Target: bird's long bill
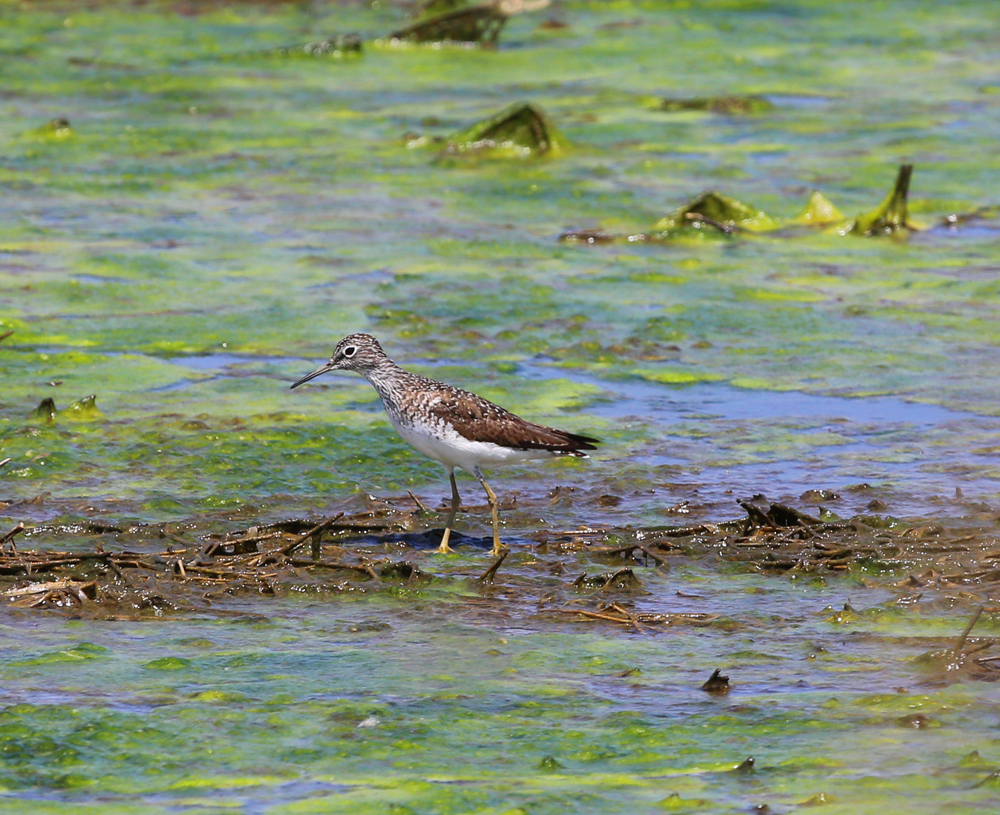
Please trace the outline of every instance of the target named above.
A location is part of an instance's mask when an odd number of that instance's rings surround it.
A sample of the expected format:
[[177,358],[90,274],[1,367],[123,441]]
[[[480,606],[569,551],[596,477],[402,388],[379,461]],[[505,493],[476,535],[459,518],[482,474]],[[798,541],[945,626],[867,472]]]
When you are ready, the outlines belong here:
[[300,379],[290,386],[291,390],[325,373],[334,369],[333,363],[331,361],[318,368]]

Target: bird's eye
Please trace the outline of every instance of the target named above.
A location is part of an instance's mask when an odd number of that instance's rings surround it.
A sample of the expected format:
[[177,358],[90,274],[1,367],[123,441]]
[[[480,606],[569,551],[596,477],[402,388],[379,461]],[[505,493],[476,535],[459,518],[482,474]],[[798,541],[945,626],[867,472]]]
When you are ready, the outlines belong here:
[[351,358],[356,354],[357,350],[356,346],[348,346],[342,352],[344,357]]

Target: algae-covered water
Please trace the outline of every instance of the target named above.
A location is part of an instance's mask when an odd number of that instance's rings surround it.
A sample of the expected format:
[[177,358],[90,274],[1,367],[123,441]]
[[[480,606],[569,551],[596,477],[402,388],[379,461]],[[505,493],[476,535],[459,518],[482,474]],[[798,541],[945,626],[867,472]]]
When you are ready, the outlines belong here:
[[[553,613],[539,584],[525,601],[516,581],[537,533],[720,521],[742,514],[734,501],[756,494],[790,503],[821,489],[824,518],[878,512],[886,526],[939,525],[992,540],[1000,507],[1000,319],[997,120],[1000,104],[997,11],[984,3],[561,2],[510,19],[496,49],[391,45],[379,39],[405,22],[401,4],[0,4],[0,336],[0,419],[0,534],[23,521],[22,548],[94,548],[93,523],[186,537],[369,507],[369,495],[436,506],[448,491],[441,469],[396,438],[367,383],[331,375],[291,393],[286,386],[324,361],[343,334],[366,329],[402,364],[474,390],[528,417],[605,440],[597,456],[495,472],[514,568],[491,589],[474,580],[490,562],[476,545],[448,560],[451,578],[372,591],[291,589],[272,597],[238,594],[204,610],[117,621],[6,607],[0,618],[0,810],[14,812],[368,813],[743,812],[956,812],[1000,808],[1000,698],[990,682],[942,682],[913,659],[958,637],[976,605],[987,605],[976,633],[996,630],[997,599],[990,582],[913,590],[900,563],[819,577],[769,576],[693,557],[637,566],[644,611],[715,614],[712,624],[639,631]],[[791,222],[817,188],[848,217],[873,208],[891,187],[900,163],[914,163],[909,217],[926,229],[873,239],[817,229],[725,236],[698,229],[669,242],[561,243],[567,229],[635,235],[709,188]],[[448,155],[443,139],[519,100],[542,108],[570,146],[550,157]],[[273,50],[357,30],[365,41],[361,55],[312,57]],[[489,518],[471,478],[459,528],[481,544]],[[662,108],[661,99],[751,97],[755,104],[703,110]],[[578,562],[551,557],[552,591],[572,585]],[[719,697],[698,690],[715,667],[730,675],[734,690]],[[414,552],[425,571],[439,570],[433,554]],[[732,770],[751,755],[753,772]]]

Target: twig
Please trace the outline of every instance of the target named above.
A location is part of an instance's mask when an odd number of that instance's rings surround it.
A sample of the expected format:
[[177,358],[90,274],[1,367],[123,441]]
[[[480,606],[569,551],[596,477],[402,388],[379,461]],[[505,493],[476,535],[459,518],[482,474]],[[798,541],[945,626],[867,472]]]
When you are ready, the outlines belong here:
[[2,596],[11,597],[17,597],[39,593],[47,591],[64,589],[72,585],[76,581],[66,578],[62,578],[58,580],[42,583],[32,583],[31,585],[19,588],[14,588],[1,592]]
[[566,530],[550,533],[554,536],[564,536],[573,535],[577,536],[600,535],[607,534],[608,530],[606,529],[601,529],[585,528],[587,529]]
[[[269,552],[261,553],[255,545],[263,541],[270,540],[284,537],[282,532],[271,532],[263,534],[229,540],[213,540],[206,544],[198,556],[197,562],[203,562],[209,558],[211,562],[224,563],[238,562],[264,554],[269,554]],[[232,547],[233,551],[229,553],[219,553],[219,550],[226,547]],[[252,545],[254,548],[248,551],[239,550]]]
[[641,626],[635,616],[618,604],[614,603],[608,608],[623,615],[632,625],[638,633],[646,633],[645,629]]
[[590,554],[609,555],[624,554],[629,553],[638,548],[643,548],[637,543],[630,544],[614,547],[596,549],[594,548],[587,550]]
[[591,618],[605,620],[622,624],[630,624],[631,620],[608,614],[581,609],[562,608],[558,608],[551,611],[562,613],[579,614]]
[[969,583],[984,578],[988,578],[987,582],[996,582],[1000,577],[1000,570],[993,568],[975,572],[971,572],[963,574],[959,573],[948,575],[942,575],[940,579],[951,583]]
[[509,554],[509,550],[504,549],[490,567],[478,578],[480,582],[487,583],[492,583],[499,568]]
[[[669,612],[667,613],[642,613],[631,615],[637,621],[643,624],[660,623],[669,625],[675,622],[687,622],[691,624],[709,624],[719,619],[719,615],[705,612],[699,613]],[[548,609],[544,611],[560,613],[574,613],[598,619],[605,619],[620,623],[629,623],[629,620],[602,613],[612,606],[606,606],[599,612],[567,607]]]
[[2,467],[7,464],[13,459],[9,457],[2,460],[0,460],[0,467]]
[[184,546],[186,549],[181,551],[186,551],[187,548],[192,547],[192,542],[183,538],[176,534],[171,532],[162,532],[163,536],[171,540]]
[[824,548],[821,552],[814,555],[815,559],[820,560],[837,560],[848,559],[853,556],[853,550],[849,548],[834,549]]
[[0,341],[2,341],[13,334],[15,330],[11,329],[2,334],[0,334]]
[[754,527],[762,527],[772,529],[776,529],[777,527],[773,520],[765,513],[760,509],[748,501],[737,501],[738,505],[742,507],[747,513],[750,521]]
[[25,526],[23,522],[19,522],[18,524],[0,538],[0,550],[8,543],[10,543],[12,551],[15,555],[17,550],[13,540],[16,535],[25,529]]
[[953,649],[953,653],[957,656],[961,654],[963,650],[968,637],[972,629],[977,622],[984,610],[984,606],[980,605],[975,612],[972,618],[958,639]]
[[381,580],[370,563],[356,564],[349,564],[338,562],[331,562],[296,559],[290,559],[289,563],[293,566],[309,568],[316,567],[338,570],[349,570],[358,572],[366,575],[376,580]]
[[319,534],[336,521],[344,517],[345,513],[341,512],[334,516],[328,518],[308,531],[292,542],[277,550],[277,553],[288,556],[297,548],[308,540],[314,535]]
[[[39,556],[35,553],[28,553],[27,555],[13,560],[5,559],[0,562],[4,567],[29,567],[33,566],[49,568],[67,565],[76,565],[83,561],[90,560],[95,560],[107,562],[113,557],[111,553],[82,553],[74,555],[67,553],[54,553],[50,556]],[[19,531],[15,528],[10,534]]]
[[217,542],[219,546],[239,545],[241,544],[258,543],[280,537],[283,533],[279,532],[268,532],[255,535],[232,539],[222,539]]
[[730,235],[737,231],[737,227],[728,225],[707,217],[699,213],[693,212],[686,212],[684,215],[685,219],[694,222],[700,222],[713,227],[717,229],[724,234]]
[[221,544],[217,541],[208,541],[199,554],[196,562],[200,562],[204,559],[207,559],[212,557],[215,551]]
[[1000,655],[994,656],[979,658],[974,660],[975,663],[982,665],[1000,660]]
[[[658,564],[663,563],[664,559],[650,551],[647,547],[639,543],[634,543],[622,546],[597,549],[593,548],[586,550],[588,554],[606,555],[631,554],[636,550],[640,551],[646,556],[653,559]],[[675,548],[667,543],[668,548]]]
[[414,502],[417,506],[420,512],[427,513],[428,511],[427,509],[420,500],[411,490],[407,490],[408,495]]
[[652,558],[657,565],[658,566],[665,562],[666,562],[663,558],[657,555],[650,551],[647,547],[643,546],[637,547],[643,552],[646,557]]
[[[671,538],[680,537],[688,537],[698,535],[718,535],[727,529],[730,524],[743,524],[742,520],[735,522],[727,522],[723,524],[712,524],[708,523],[681,527],[667,527],[654,530],[656,534]],[[665,544],[654,540],[649,544],[656,546],[663,546],[667,545],[672,546],[672,544]]]
[[942,546],[938,547],[921,547],[922,552],[930,554],[940,554],[954,552],[967,552],[971,551],[969,547],[961,546]]
[[[177,561],[179,565],[188,572],[195,575],[200,575],[211,576],[219,578],[232,578],[240,574],[232,570],[214,569],[205,567],[194,564],[189,564],[185,567],[181,561]],[[182,576],[187,577],[186,573],[182,572]]]

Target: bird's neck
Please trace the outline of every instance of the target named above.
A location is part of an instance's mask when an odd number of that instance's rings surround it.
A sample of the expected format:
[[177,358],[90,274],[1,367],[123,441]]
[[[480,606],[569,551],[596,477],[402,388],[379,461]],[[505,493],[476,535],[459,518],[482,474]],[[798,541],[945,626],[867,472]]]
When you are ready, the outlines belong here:
[[399,400],[397,395],[400,385],[401,375],[405,375],[405,371],[389,359],[385,358],[375,367],[364,373],[365,378],[375,389],[386,406]]

